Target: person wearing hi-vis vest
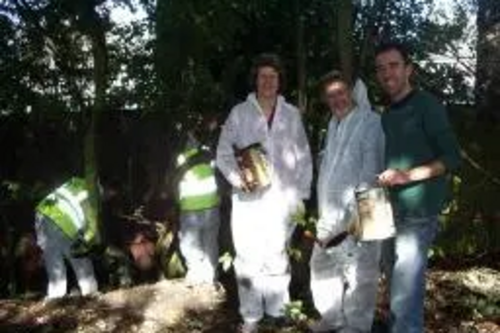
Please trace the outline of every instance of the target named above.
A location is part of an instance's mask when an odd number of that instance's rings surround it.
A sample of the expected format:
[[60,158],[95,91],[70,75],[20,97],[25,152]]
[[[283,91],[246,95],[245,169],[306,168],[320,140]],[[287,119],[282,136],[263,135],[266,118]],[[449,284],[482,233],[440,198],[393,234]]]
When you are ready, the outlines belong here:
[[190,283],[204,283],[211,284],[215,282],[219,250],[218,245],[218,236],[220,221],[219,205],[220,199],[218,193],[213,160],[207,147],[202,146],[194,137],[191,131],[183,152],[177,158],[178,196],[178,203],[180,211],[180,227],[179,231],[180,249],[185,261],[187,269],[186,280]]
[[82,297],[97,292],[98,288],[91,259],[84,257],[99,241],[99,236],[96,223],[96,216],[90,205],[85,181],[77,177],[72,177],[45,197],[36,207],[36,228],[37,242],[43,252],[43,256],[48,279],[48,286],[46,299],[62,298],[67,293],[67,279],[64,259],[68,260],[74,270]]

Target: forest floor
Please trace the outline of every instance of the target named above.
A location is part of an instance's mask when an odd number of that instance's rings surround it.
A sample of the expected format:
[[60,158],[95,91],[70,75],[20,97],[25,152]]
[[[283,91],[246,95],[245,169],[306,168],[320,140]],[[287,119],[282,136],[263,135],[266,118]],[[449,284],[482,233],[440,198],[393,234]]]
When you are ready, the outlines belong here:
[[[188,286],[181,280],[169,280],[127,289],[121,289],[91,297],[68,297],[60,300],[47,302],[32,300],[0,300],[0,332],[77,332],[92,333],[111,332],[115,333],[154,332],[194,333],[201,332],[224,333],[235,332],[238,322],[236,307],[226,295],[223,288],[210,286]],[[427,285],[426,316],[426,332],[467,333],[492,333],[500,332],[500,270],[495,263],[494,268],[478,268],[434,267],[429,271]],[[306,332],[300,325],[280,329],[268,325],[263,327],[261,332]],[[378,310],[379,317],[385,312],[383,303]],[[383,326],[379,325],[373,332],[383,332]]]

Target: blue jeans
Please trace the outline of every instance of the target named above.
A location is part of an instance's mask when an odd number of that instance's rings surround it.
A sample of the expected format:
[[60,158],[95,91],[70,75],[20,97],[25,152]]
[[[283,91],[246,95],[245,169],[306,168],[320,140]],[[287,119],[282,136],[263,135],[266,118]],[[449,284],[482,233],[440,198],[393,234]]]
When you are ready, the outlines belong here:
[[390,282],[390,308],[391,314],[390,333],[424,333],[424,309],[425,287],[425,277],[428,261],[428,251],[434,240],[438,229],[438,219],[436,215],[428,217],[414,217],[396,218],[396,224],[397,232],[395,238],[386,241],[384,245],[383,265]]

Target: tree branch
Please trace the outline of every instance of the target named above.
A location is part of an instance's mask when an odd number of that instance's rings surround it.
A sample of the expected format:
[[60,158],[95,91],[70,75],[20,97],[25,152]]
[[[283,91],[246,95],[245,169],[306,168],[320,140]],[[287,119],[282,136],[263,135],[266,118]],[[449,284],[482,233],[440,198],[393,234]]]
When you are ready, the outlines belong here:
[[461,153],[463,158],[475,169],[480,173],[486,177],[489,181],[496,185],[500,186],[500,178],[496,177],[493,173],[489,171],[484,168],[476,161],[469,155],[465,149],[461,149]]

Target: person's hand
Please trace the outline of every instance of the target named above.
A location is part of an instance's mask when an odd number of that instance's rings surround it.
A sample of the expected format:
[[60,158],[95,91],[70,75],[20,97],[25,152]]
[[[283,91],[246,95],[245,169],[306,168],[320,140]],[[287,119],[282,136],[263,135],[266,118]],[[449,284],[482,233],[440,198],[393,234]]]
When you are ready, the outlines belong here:
[[321,247],[325,246],[324,245],[323,241],[319,240],[316,236],[314,232],[311,230],[303,230],[302,235],[302,239],[307,245],[311,245],[316,244]]
[[408,172],[396,169],[387,169],[378,176],[378,181],[381,185],[385,186],[389,186],[403,185],[407,184],[412,181],[411,180]]
[[319,238],[315,232],[311,230],[305,230],[303,233],[303,239],[307,242],[311,244],[315,244],[320,248],[325,250],[330,239],[331,238],[325,237],[327,238]]
[[235,177],[233,185],[236,189],[240,190],[243,192],[248,193],[252,191],[252,189],[249,184],[245,181],[245,178],[241,171],[236,177]]
[[77,258],[87,257],[90,254],[91,250],[90,246],[85,241],[82,237],[77,237],[73,242],[70,247],[70,252],[72,257]]
[[247,182],[243,180],[243,177],[240,186],[240,188],[243,192],[248,193],[252,192],[253,191],[253,187]]

